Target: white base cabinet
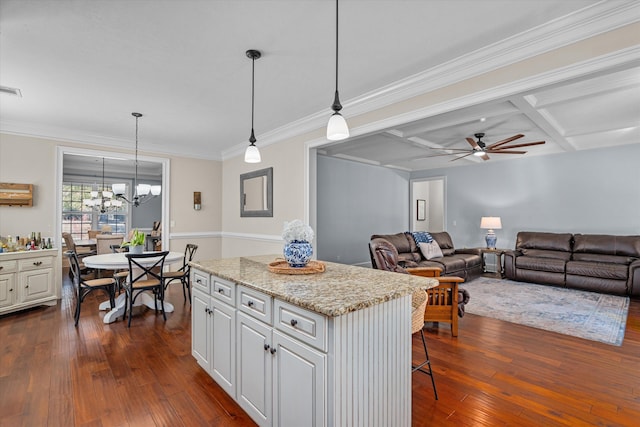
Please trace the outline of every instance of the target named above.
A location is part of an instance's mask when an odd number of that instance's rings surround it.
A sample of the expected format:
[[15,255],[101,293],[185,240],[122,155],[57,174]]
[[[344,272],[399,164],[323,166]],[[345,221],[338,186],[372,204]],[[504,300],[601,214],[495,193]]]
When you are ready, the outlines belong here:
[[54,274],[57,270],[55,261],[57,254],[57,250],[43,250],[39,251],[7,253],[0,254],[0,314],[12,312],[40,305],[55,305],[57,300],[56,289],[56,282]]
[[291,427],[308,426],[411,426],[411,295],[405,296],[336,317],[330,317],[302,308],[248,287],[230,282],[192,267],[193,300],[192,353],[198,362],[236,401],[258,425]]
[[[219,301],[215,295],[210,295],[209,286],[209,278],[200,277],[198,281],[192,280],[193,287],[192,292],[192,354],[197,361],[228,394],[235,398],[235,376],[236,350],[235,345],[236,309],[228,304]],[[212,287],[221,283],[213,280]]]

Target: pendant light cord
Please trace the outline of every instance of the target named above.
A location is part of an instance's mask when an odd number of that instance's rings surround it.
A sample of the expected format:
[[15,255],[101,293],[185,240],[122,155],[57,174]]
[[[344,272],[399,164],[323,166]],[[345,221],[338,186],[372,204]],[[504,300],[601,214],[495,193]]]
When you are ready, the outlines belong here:
[[339,42],[338,44],[339,36],[339,24],[338,15],[339,11],[338,4],[338,0],[336,0],[336,49],[335,47],[336,55],[336,73],[335,71],[336,77],[336,94],[338,91],[338,62],[339,54],[338,56]]
[[136,119],[135,141],[136,142],[135,147],[135,167],[134,188],[134,198],[138,196],[137,193],[137,185],[138,163],[138,123],[139,115],[135,115]]
[[250,141],[252,144],[255,142],[254,131],[254,95],[255,89],[254,91],[255,83],[255,56],[252,56],[252,101],[251,122],[251,134]]

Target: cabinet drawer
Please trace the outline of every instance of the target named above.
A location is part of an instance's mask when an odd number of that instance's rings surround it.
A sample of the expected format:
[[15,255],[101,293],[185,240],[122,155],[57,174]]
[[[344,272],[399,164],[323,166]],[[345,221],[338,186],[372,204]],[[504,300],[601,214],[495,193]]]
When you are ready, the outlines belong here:
[[209,274],[202,272],[198,270],[192,270],[192,278],[191,282],[193,287],[207,294],[211,293],[210,292],[209,283]]
[[48,268],[52,267],[53,257],[35,257],[37,258],[32,258],[21,260],[19,260],[19,267],[20,271],[24,271]]
[[12,273],[16,271],[17,271],[17,261],[15,260],[8,260],[6,261],[0,261],[0,274],[8,273]]
[[288,303],[280,300],[276,299],[274,303],[275,315],[275,327],[279,330],[322,351],[327,351],[327,318],[322,315]]
[[211,295],[215,298],[228,304],[235,307],[236,297],[236,287],[235,283],[224,280],[214,276],[212,276],[212,284]]
[[242,286],[238,286],[238,308],[249,315],[270,325],[272,324],[272,297],[257,291]]

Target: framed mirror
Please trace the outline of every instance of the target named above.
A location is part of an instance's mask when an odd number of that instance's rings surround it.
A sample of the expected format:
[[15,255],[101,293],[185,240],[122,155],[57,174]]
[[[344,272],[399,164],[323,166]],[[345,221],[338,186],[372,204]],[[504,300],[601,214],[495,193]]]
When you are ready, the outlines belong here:
[[246,173],[240,175],[240,209],[241,217],[273,217],[273,167]]

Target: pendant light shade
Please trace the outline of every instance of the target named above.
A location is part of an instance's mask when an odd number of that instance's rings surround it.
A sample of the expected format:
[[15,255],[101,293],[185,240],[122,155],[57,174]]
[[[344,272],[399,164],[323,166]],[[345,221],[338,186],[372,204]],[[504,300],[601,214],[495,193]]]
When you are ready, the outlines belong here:
[[327,139],[334,141],[342,140],[349,137],[349,130],[345,119],[340,113],[342,106],[339,99],[338,84],[338,72],[339,34],[338,29],[339,27],[338,0],[336,0],[336,47],[335,51],[336,55],[336,74],[335,72],[336,87],[334,97],[334,101],[332,105],[333,114],[330,118],[327,127]]
[[254,129],[254,111],[255,89],[255,60],[261,57],[260,51],[251,49],[246,51],[246,56],[252,59],[252,94],[251,117],[251,132],[249,140],[250,143],[245,152],[244,162],[249,163],[261,163],[261,156],[258,148],[255,144],[256,141]]

